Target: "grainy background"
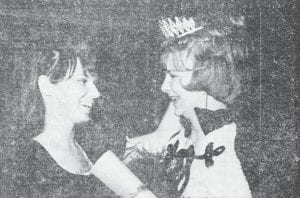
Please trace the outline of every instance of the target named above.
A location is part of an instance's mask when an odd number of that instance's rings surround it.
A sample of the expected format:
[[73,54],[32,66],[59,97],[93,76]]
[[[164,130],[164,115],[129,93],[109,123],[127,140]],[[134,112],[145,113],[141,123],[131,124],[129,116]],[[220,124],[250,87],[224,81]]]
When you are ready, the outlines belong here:
[[[95,43],[99,49],[98,59],[99,87],[103,98],[95,107],[93,114],[94,122],[78,127],[77,139],[93,161],[99,158],[107,149],[111,149],[121,156],[125,147],[125,135],[132,137],[153,131],[157,126],[168,103],[168,98],[159,90],[163,77],[159,63],[159,48],[162,38],[158,29],[157,22],[160,17],[177,14],[192,5],[209,4],[215,9],[219,6],[218,1],[191,1],[117,0],[113,1],[97,0],[80,1],[62,0],[49,1],[33,0],[29,1],[25,0],[1,0],[0,5],[0,62],[1,91],[0,104],[1,108],[0,165],[1,171],[6,171],[9,165],[6,159],[14,156],[15,149],[13,145],[14,138],[19,137],[17,120],[10,111],[16,97],[21,90],[11,82],[11,75],[15,66],[12,61],[15,51],[54,40],[58,41],[62,38],[80,39],[87,38]],[[245,81],[244,96],[241,101],[243,107],[247,110],[239,124],[239,133],[244,134],[242,142],[237,142],[240,148],[249,150],[247,157],[258,155],[256,167],[244,171],[255,171],[257,183],[255,197],[299,197],[296,191],[296,180],[299,175],[299,153],[296,148],[297,135],[296,124],[296,62],[296,5],[295,0],[258,1],[248,0],[230,1],[232,10],[243,10],[248,20],[248,28],[251,38],[252,53],[249,59],[249,75]],[[1,183],[0,191],[5,191],[5,178]],[[0,197],[6,196],[0,192]]]

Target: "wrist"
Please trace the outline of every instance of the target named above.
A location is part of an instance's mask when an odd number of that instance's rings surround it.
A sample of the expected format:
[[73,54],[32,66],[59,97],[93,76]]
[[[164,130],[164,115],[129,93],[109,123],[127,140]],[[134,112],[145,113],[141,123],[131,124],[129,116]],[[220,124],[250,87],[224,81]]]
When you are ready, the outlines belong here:
[[148,190],[146,185],[142,185],[138,187],[137,192],[133,193],[128,197],[132,198],[154,198],[156,197],[152,192]]

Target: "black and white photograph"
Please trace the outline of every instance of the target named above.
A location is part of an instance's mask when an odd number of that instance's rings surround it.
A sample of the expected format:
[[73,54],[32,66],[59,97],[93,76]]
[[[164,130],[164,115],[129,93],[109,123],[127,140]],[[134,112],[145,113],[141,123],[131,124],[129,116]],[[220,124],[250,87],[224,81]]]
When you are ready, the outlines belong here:
[[91,0],[0,0],[0,198],[224,198],[300,198],[299,85],[299,74],[296,66],[299,59],[298,11],[295,0]]

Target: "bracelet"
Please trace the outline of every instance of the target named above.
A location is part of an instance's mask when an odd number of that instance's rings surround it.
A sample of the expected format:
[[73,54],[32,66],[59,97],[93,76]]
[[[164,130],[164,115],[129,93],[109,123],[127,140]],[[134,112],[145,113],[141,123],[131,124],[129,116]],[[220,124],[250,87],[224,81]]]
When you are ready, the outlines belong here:
[[143,184],[141,185],[137,188],[137,192],[133,193],[132,192],[129,196],[129,198],[134,198],[139,194],[144,191],[145,191],[149,190],[147,189],[147,185]]

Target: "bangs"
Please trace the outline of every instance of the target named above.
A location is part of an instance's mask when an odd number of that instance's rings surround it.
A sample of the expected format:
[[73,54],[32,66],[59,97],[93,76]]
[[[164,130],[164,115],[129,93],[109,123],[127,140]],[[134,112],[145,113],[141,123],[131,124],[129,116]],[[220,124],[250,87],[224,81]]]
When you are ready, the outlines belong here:
[[176,52],[177,51],[172,51],[170,52],[164,53],[161,57],[161,62],[166,70],[175,71],[179,71],[177,72],[184,71],[188,71],[184,63],[184,60],[181,54]]
[[79,57],[80,60],[83,68],[84,70],[84,75],[87,76],[91,76],[96,80],[98,77],[96,70],[97,59],[96,54],[97,54],[95,49],[91,47],[87,47],[86,45],[82,45],[79,51],[77,51],[76,56]]
[[63,61],[63,63],[67,68],[67,70],[65,74],[65,78],[63,79],[69,79],[73,76],[75,69],[76,71],[77,64],[77,60],[75,56],[71,56],[71,57]]
[[90,75],[94,77],[96,77],[96,56],[93,55],[83,56],[78,55],[78,56],[80,60],[85,73],[85,75]]
[[55,84],[62,81],[62,80],[69,79],[72,77],[77,66],[77,59],[78,57],[81,62],[81,64],[84,71],[85,76],[91,76],[95,78],[97,76],[95,71],[96,59],[95,53],[91,53],[91,51],[86,48],[80,48],[80,50],[76,49],[77,50],[63,49],[59,51],[53,51],[49,59],[47,69],[48,67],[48,71],[47,74],[50,78],[50,82]]
[[[55,84],[65,79],[69,79],[73,74],[76,68],[76,56],[75,58],[74,54],[67,54],[61,53],[58,51],[53,51],[52,56],[48,62],[48,66],[46,67],[50,68],[47,73],[48,77],[49,75],[50,82]],[[54,53],[54,57],[53,55]]]
[[196,67],[198,67],[199,63],[203,57],[204,53],[209,46],[210,44],[209,39],[206,37],[197,37],[197,39],[192,37],[190,37],[177,41],[177,45],[173,45],[168,48],[165,49],[161,58],[161,62],[167,67],[167,69],[176,71],[180,72],[181,71],[190,71],[195,70],[195,66]]

